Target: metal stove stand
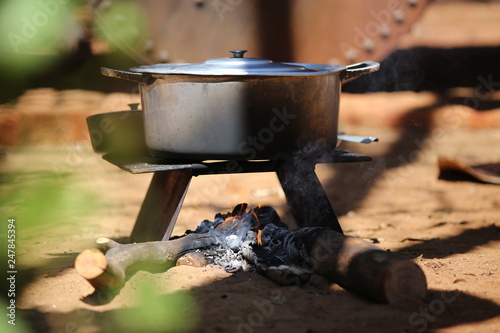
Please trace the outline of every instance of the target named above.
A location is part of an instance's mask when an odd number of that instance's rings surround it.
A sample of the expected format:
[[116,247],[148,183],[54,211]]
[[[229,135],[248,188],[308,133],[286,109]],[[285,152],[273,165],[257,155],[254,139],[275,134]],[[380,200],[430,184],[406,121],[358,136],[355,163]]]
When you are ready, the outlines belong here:
[[315,165],[319,163],[339,163],[371,161],[371,157],[364,155],[334,148],[326,151],[322,148],[321,152],[298,152],[279,160],[251,161],[235,161],[192,163],[177,163],[148,156],[133,158],[125,158],[111,154],[103,155],[105,160],[133,174],[148,173],[154,173],[152,180],[141,208],[131,235],[131,241],[136,242],[163,240],[169,239],[189,186],[192,176],[240,173],[276,172],[287,199],[293,215],[299,226],[320,226],[329,227],[342,233],[342,229],[333,209],[315,172]]

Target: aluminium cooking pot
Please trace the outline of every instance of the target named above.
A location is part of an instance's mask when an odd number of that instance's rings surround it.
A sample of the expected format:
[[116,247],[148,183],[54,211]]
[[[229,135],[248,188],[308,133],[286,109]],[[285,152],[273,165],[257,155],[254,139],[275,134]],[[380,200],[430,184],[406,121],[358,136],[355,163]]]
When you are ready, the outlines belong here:
[[144,115],[144,128],[147,148],[154,157],[188,160],[227,159],[244,160],[271,159],[311,144],[327,147],[335,147],[337,142],[338,113],[341,82],[378,70],[380,64],[369,61],[347,66],[298,63],[281,63],[263,59],[243,57],[246,51],[231,51],[233,57],[214,59],[195,64],[171,63],[134,67],[127,71],[104,68],[100,69],[104,75],[138,82]]

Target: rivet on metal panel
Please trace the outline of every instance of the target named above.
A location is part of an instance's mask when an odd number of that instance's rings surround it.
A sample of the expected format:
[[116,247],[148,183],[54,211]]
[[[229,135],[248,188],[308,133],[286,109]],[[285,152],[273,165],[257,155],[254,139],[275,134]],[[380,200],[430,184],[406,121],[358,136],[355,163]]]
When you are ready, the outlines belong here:
[[147,39],[144,44],[144,51],[147,53],[151,52],[153,49],[154,43],[152,39]]
[[204,0],[193,0],[193,3],[196,5],[194,6],[201,7],[204,5]]
[[386,38],[390,36],[391,32],[391,27],[387,24],[381,24],[379,28],[379,32],[381,37]]
[[408,0],[408,4],[412,7],[416,7],[419,3],[419,0]]
[[401,23],[404,22],[405,18],[405,14],[403,10],[401,9],[395,9],[392,13],[394,19],[397,23]]
[[138,110],[138,108],[140,104],[141,103],[131,103],[127,105],[130,107],[130,110]]
[[100,2],[95,2],[96,4],[95,3],[96,8],[98,8],[102,10],[103,9],[110,7],[112,5],[112,1],[109,0],[105,0]]
[[158,62],[163,63],[164,63],[168,62],[170,58],[170,54],[168,50],[163,49],[158,52]]
[[346,61],[349,63],[355,62],[358,56],[358,52],[357,51],[353,49],[350,49],[346,51],[345,54]]
[[329,58],[328,60],[328,64],[335,65],[340,63],[340,60],[338,58],[334,57],[333,58]]
[[375,47],[375,41],[371,38],[367,38],[363,40],[363,49],[367,52],[372,52]]

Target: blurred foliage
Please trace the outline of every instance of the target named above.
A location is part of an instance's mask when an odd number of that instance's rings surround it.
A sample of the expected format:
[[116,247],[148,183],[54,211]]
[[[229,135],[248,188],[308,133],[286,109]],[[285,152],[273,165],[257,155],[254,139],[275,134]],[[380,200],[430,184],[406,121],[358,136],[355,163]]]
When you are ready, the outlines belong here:
[[75,1],[39,0],[3,0],[0,4],[0,42],[2,46],[0,50],[0,68],[5,72],[22,77],[29,76],[42,70],[58,59],[58,55],[67,47],[68,34],[72,25],[71,16]]
[[179,292],[158,296],[158,292],[154,285],[144,283],[139,286],[137,291],[139,296],[140,306],[135,308],[121,310],[113,312],[114,318],[114,323],[120,332],[188,332],[194,331],[198,324],[198,313],[195,299],[189,292]]
[[38,226],[45,226],[57,223],[64,223],[73,217],[77,216],[79,218],[94,214],[99,205],[97,200],[90,191],[85,189],[80,185],[76,181],[71,174],[63,174],[51,172],[35,172],[33,173],[23,173],[15,174],[9,173],[1,175],[0,184],[5,189],[10,190],[0,192],[0,210],[3,211],[2,216],[6,218],[15,218],[19,228],[28,228]]
[[0,97],[12,95],[28,88],[33,77],[45,71],[56,63],[67,49],[77,24],[71,18],[76,1],[72,0],[21,0],[1,0],[0,5],[0,56],[0,74],[2,78],[2,90]]
[[112,5],[98,10],[95,14],[97,32],[97,36],[112,46],[117,48],[126,54],[133,58],[136,50],[144,40],[146,29],[146,16],[144,12],[138,4],[131,1],[116,2]]
[[[0,0],[0,73],[1,80],[0,103],[8,102],[17,97],[25,90],[38,87],[53,87],[57,89],[95,89],[97,78],[101,78],[99,67],[112,64],[123,63],[125,58],[137,65],[136,61],[143,58],[139,52],[141,43],[145,41],[147,20],[144,12],[138,4],[130,0],[116,0],[112,2],[104,2],[94,11],[86,7],[91,1],[81,0]],[[93,55],[90,42],[94,37],[104,41],[110,48],[105,54]]]

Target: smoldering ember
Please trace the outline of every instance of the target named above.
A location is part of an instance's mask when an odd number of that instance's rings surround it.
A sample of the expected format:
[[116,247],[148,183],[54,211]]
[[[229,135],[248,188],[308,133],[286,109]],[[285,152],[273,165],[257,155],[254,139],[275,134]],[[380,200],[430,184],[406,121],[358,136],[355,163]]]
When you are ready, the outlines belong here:
[[145,269],[184,264],[198,266],[213,264],[223,266],[227,272],[234,272],[255,270],[282,285],[301,285],[308,281],[312,274],[319,274],[349,290],[378,302],[397,304],[412,302],[424,298],[427,289],[426,278],[418,265],[359,238],[346,236],[332,229],[324,227],[305,227],[290,231],[286,224],[282,222],[276,211],[271,206],[258,206],[249,210],[245,203],[236,206],[233,211],[225,214],[216,214],[213,220],[205,220],[193,231],[187,231],[183,236],[175,237],[170,240],[128,244],[120,244],[108,238],[99,238],[97,242],[101,249],[89,249],[84,251],[76,258],[75,265],[77,272],[99,291],[104,289],[118,291],[125,283],[130,274],[140,268]]

